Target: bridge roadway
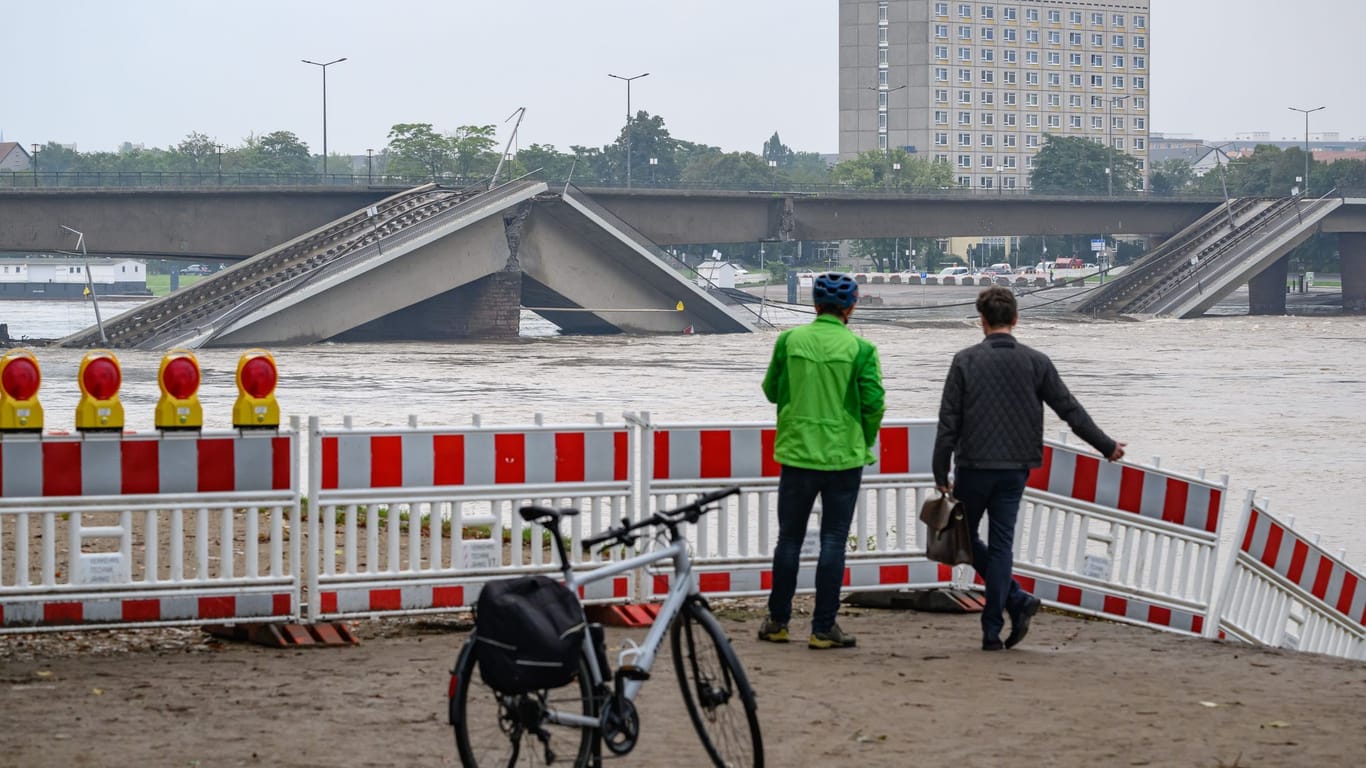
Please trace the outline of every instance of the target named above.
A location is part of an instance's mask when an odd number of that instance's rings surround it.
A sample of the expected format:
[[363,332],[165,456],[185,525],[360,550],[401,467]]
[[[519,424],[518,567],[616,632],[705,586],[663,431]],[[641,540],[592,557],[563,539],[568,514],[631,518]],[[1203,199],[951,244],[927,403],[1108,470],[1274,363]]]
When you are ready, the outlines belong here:
[[[915,236],[968,236],[1119,233],[1165,236],[1175,233],[1223,201],[1215,198],[1139,196],[1094,198],[1045,196],[1025,193],[989,194],[951,191],[909,194],[594,188],[582,188],[582,192],[654,243],[662,245],[789,240],[827,240]],[[44,252],[73,247],[72,237],[61,225],[83,231],[91,253],[186,258],[244,259],[396,193],[395,187],[346,187],[129,189],[0,189],[0,251]],[[1324,222],[1324,231],[1366,232],[1366,199],[1351,200]]]

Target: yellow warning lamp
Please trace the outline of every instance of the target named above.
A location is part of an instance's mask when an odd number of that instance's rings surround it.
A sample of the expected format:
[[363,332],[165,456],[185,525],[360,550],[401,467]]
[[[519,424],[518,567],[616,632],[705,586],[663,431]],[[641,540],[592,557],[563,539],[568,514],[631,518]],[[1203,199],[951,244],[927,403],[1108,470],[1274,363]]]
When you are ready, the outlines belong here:
[[75,425],[77,430],[88,431],[113,430],[123,431],[124,423],[124,408],[118,397],[118,393],[121,383],[121,368],[116,357],[109,350],[94,350],[84,355],[78,370],[78,384],[82,395],[76,408]]
[[41,381],[40,367],[35,356],[27,349],[13,349],[0,357],[0,431],[41,431],[44,425],[42,408],[37,396]]
[[154,418],[156,428],[164,430],[200,430],[203,424],[203,412],[197,393],[201,380],[201,370],[194,353],[183,349],[173,349],[162,358],[158,373],[158,383],[161,390],[161,396],[157,404]]
[[264,349],[251,349],[242,354],[237,367],[236,380],[239,393],[233,409],[233,425],[238,428],[278,428],[280,419],[279,407],[274,394],[278,378],[276,365],[272,355]]

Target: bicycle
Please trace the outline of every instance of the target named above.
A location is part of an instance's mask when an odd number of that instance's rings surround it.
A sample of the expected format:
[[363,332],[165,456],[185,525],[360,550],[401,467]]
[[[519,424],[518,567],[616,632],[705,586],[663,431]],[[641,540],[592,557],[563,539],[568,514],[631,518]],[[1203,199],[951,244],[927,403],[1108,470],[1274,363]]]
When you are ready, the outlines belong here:
[[[729,641],[694,582],[687,540],[678,531],[682,523],[694,523],[720,500],[741,491],[737,486],[699,496],[687,505],[656,513],[637,523],[624,518],[621,525],[581,542],[584,547],[632,545],[646,534],[657,540],[667,537],[667,545],[578,574],[572,570],[559,524],[561,517],[579,514],[575,508],[522,507],[518,512],[527,521],[540,523],[552,533],[565,583],[576,595],[578,587],[669,559],[674,568],[669,592],[644,642],[623,647],[609,685],[607,660],[599,625],[586,625],[575,681],[563,688],[511,695],[496,692],[481,681],[477,666],[478,644],[473,632],[464,644],[451,675],[449,713],[461,764],[469,768],[492,766],[536,765],[540,757],[547,766],[557,759],[552,743],[567,742],[574,745],[574,766],[601,765],[603,745],[614,755],[627,755],[636,745],[641,726],[634,702],[649,674],[668,628],[674,665],[688,713],[705,749],[715,766],[763,766],[763,748],[754,693]],[[742,712],[729,706],[738,698]]]

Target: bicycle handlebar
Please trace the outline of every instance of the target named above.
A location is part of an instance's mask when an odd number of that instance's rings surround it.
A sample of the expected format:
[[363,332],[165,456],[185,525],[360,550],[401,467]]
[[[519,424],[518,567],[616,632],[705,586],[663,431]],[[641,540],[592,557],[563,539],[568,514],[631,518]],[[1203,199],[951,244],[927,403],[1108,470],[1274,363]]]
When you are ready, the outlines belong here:
[[704,512],[709,509],[708,505],[727,497],[741,492],[741,486],[732,486],[720,490],[704,494],[686,505],[671,510],[656,512],[647,519],[634,523],[624,520],[622,525],[582,541],[583,546],[591,547],[612,541],[621,541],[628,544],[635,539],[630,534],[635,530],[665,523],[672,531],[678,523],[683,521],[696,522]]

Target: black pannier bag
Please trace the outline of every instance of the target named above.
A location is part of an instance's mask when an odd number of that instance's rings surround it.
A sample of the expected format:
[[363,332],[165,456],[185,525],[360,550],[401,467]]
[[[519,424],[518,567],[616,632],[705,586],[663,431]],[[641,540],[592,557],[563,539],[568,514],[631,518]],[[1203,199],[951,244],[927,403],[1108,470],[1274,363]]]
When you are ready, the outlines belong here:
[[571,590],[561,583],[541,574],[488,582],[482,589],[476,605],[475,634],[480,675],[487,685],[499,692],[515,694],[568,685],[577,673],[585,626],[578,600]]

